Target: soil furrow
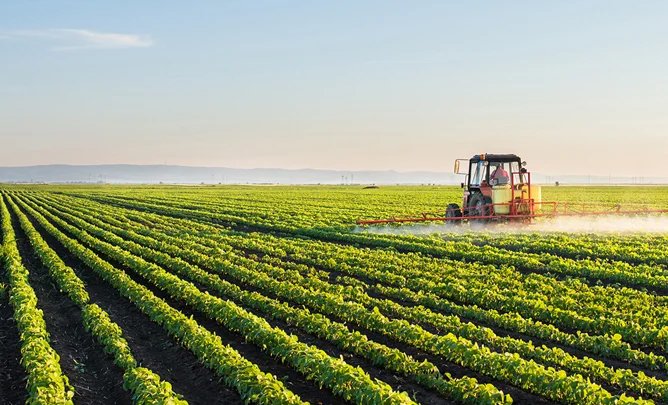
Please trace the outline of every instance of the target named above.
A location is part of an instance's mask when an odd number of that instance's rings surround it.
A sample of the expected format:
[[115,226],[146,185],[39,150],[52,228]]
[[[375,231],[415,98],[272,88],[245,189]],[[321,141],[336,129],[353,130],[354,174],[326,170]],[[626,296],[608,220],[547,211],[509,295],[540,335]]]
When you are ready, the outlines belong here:
[[130,393],[123,389],[123,371],[113,363],[112,358],[106,355],[103,349],[83,327],[80,308],[69,299],[66,294],[60,292],[57,286],[32,249],[14,214],[12,212],[12,222],[16,236],[16,240],[23,263],[30,273],[29,278],[38,300],[37,305],[42,310],[49,334],[51,345],[59,355],[62,369],[75,390],[74,401],[92,404],[107,404],[111,401],[121,404],[131,404]]
[[78,277],[83,280],[92,302],[98,305],[107,312],[112,320],[120,326],[137,360],[141,366],[151,369],[163,379],[171,383],[175,392],[181,394],[190,404],[209,404],[222,402],[232,404],[242,404],[241,398],[235,390],[224,385],[216,374],[201,364],[194,354],[174,341],[161,326],[153,322],[135,306],[78,259],[67,251],[62,244],[44,230],[38,222],[29,217],[32,223],[51,248],[55,250],[61,259],[74,270]]

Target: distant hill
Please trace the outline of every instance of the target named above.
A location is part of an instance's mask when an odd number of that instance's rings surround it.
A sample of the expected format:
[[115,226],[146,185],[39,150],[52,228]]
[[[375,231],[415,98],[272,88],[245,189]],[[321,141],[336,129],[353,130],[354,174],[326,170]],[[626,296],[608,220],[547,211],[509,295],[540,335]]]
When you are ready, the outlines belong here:
[[261,183],[280,184],[339,184],[343,183],[380,184],[422,184],[427,183],[454,184],[460,181],[458,176],[450,173],[426,172],[364,171],[346,171],[307,169],[290,170],[286,169],[242,169],[211,167],[198,167],[162,165],[45,165],[43,166],[9,167],[0,167],[0,182],[83,183],[115,183],[148,184],[167,183],[190,184],[204,183],[211,184],[257,184]]
[[[301,169],[293,170],[276,168],[248,169],[240,169],[216,167],[197,167],[166,165],[44,165],[40,166],[10,167],[0,167],[0,182],[27,183],[107,183],[130,184],[152,184],[165,183],[190,184],[314,184],[458,184],[463,180],[463,176],[442,172],[418,171],[408,172],[388,171],[348,171],[309,169]],[[533,173],[533,181],[539,183],[553,183],[558,180],[563,184],[668,184],[668,178],[640,178],[597,176],[548,176]]]

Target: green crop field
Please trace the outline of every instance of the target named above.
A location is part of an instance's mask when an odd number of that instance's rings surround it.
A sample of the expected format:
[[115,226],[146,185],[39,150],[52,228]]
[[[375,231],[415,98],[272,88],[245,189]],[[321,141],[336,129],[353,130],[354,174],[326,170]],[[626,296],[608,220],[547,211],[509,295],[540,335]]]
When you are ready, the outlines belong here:
[[[638,217],[632,232],[556,232],[542,223],[521,230],[489,227],[482,231],[436,225],[357,227],[355,220],[418,215],[424,211],[441,215],[446,204],[461,200],[461,188],[432,186],[364,188],[357,186],[35,186],[8,185],[0,187],[0,208],[3,269],[0,279],[0,403],[63,404],[69,403],[210,404],[261,403],[466,404],[615,404],[668,402],[668,230],[661,232],[665,217]],[[639,204],[668,209],[668,186],[544,187],[544,200]]]

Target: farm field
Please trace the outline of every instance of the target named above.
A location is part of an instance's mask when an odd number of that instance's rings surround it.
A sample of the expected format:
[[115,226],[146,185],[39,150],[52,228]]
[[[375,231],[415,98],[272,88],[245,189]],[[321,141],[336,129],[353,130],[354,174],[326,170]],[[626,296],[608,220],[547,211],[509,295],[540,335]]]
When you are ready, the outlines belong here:
[[[392,404],[585,404],[668,403],[668,232],[636,233],[552,232],[547,228],[474,232],[415,226],[362,229],[354,224],[359,218],[383,218],[436,212],[461,199],[460,187],[421,186],[370,189],[354,186],[36,186],[0,185],[2,264],[0,284],[0,397],[6,403],[62,404],[129,403]],[[544,187],[544,200],[635,203],[668,208],[668,186]]]

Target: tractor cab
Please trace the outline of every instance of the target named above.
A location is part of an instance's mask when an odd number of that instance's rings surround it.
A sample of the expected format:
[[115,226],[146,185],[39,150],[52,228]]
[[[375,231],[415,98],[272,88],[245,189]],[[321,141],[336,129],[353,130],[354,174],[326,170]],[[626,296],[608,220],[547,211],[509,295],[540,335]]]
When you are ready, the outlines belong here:
[[[463,205],[466,206],[467,197],[474,193],[479,193],[492,199],[492,187],[510,185],[512,181],[515,185],[524,183],[524,178],[523,174],[526,173],[526,169],[522,170],[523,166],[519,156],[512,154],[483,154],[479,155],[475,155],[467,161],[466,160],[457,160],[455,173],[466,174],[465,181],[462,185],[465,190]],[[462,161],[466,164],[461,168]],[[463,168],[465,173],[460,173]],[[515,173],[513,180],[510,178]]]
[[449,204],[446,210],[446,217],[458,217],[487,218],[502,215],[515,215],[525,212],[528,206],[533,210],[534,203],[521,205],[520,202],[525,202],[529,200],[540,201],[540,188],[530,186],[530,175],[524,167],[526,163],[521,160],[519,156],[512,154],[480,154],[468,159],[459,159],[455,161],[455,173],[465,175],[465,181],[460,184],[464,190],[461,208],[456,204]]

